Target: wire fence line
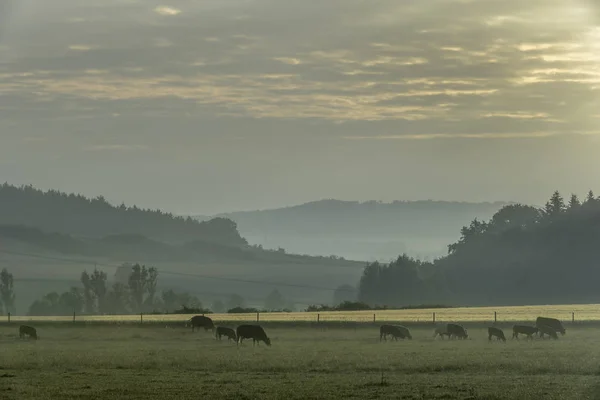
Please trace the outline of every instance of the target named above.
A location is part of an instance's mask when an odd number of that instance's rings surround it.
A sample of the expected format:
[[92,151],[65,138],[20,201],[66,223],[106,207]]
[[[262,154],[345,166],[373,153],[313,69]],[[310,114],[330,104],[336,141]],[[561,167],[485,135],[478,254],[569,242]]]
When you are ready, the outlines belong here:
[[[220,321],[235,322],[323,322],[371,323],[386,322],[425,323],[471,322],[504,323],[526,321],[534,322],[538,316],[542,316],[556,318],[564,322],[600,321],[600,305],[563,305],[557,306],[486,307],[472,308],[450,308],[399,310],[299,312],[264,312],[236,314],[207,314],[216,324]],[[122,323],[183,323],[191,318],[194,314],[148,314],[126,315],[78,315],[74,313],[68,316],[28,316],[8,315],[3,317],[5,322],[89,322]]]

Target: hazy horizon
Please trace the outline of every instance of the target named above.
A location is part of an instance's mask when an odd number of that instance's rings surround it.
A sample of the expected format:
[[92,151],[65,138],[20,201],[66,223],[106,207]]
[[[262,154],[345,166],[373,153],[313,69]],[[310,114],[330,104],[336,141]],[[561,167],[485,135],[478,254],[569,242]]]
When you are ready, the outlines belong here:
[[596,28],[600,8],[596,2],[431,0],[416,2],[340,0],[295,2],[268,0],[147,1],[111,0],[100,3],[71,0],[0,0],[0,181],[77,193],[185,215],[203,215],[283,207],[328,198],[344,200],[395,200],[510,201],[542,205],[554,190],[583,197],[596,181],[596,171],[600,168],[598,114],[600,28]]
[[512,203],[509,201],[501,201],[503,200],[484,202],[486,201],[478,202],[474,202],[459,200],[447,200],[427,199],[407,200],[397,199],[388,201],[368,199],[364,200],[344,199],[327,199],[323,198],[300,203],[296,203],[271,207],[267,208],[249,209],[233,210],[206,215],[202,214],[184,213],[175,215],[199,217],[211,217],[228,214],[249,213],[291,208],[304,206],[310,204],[327,201],[356,202],[362,203],[372,201],[380,202],[383,204],[390,204],[395,201],[420,202],[426,202],[430,201],[435,202],[439,201],[444,202],[471,203],[475,204],[486,203],[500,203],[498,204]]

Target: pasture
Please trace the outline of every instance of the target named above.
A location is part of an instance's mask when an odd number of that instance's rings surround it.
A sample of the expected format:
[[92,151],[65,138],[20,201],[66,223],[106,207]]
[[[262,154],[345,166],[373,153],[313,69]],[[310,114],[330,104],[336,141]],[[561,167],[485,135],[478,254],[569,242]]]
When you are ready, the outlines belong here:
[[[284,322],[268,322],[262,323],[273,344],[253,347],[251,341],[239,346],[225,340],[218,342],[210,332],[192,332],[180,322],[149,322],[142,324],[97,322],[75,323],[41,322],[29,323],[37,328],[40,340],[18,340],[18,323],[0,324],[0,399],[182,399],[195,398],[230,399],[480,399],[600,399],[600,359],[599,355],[600,329],[592,323],[567,325],[567,335],[556,340],[487,342],[487,323],[466,323],[472,340],[434,340],[432,324],[410,324],[413,341],[379,342],[379,324],[308,324]],[[511,323],[498,323],[509,338]],[[237,322],[220,323],[215,319],[217,325],[236,327]]]

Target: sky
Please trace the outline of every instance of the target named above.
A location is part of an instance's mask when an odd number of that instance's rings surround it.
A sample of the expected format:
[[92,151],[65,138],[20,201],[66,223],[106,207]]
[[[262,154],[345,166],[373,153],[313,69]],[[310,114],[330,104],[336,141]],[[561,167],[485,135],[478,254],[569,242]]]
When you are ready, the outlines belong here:
[[567,196],[573,192],[583,197],[589,188],[600,192],[600,1],[569,0],[55,0],[0,0],[0,181],[105,197],[111,201],[182,213],[203,214],[277,207],[326,198],[350,200],[415,200],[516,201],[541,205],[557,188]]

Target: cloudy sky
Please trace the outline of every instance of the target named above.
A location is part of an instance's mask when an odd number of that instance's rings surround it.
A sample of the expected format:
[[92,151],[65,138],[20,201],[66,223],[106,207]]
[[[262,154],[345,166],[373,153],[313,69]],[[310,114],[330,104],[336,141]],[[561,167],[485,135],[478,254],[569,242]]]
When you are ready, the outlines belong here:
[[324,198],[392,200],[396,199],[509,200],[540,204],[556,189],[583,194],[592,187],[600,194],[600,1],[568,0],[7,0],[0,0],[0,180],[76,192],[181,213],[209,213],[286,205]]

